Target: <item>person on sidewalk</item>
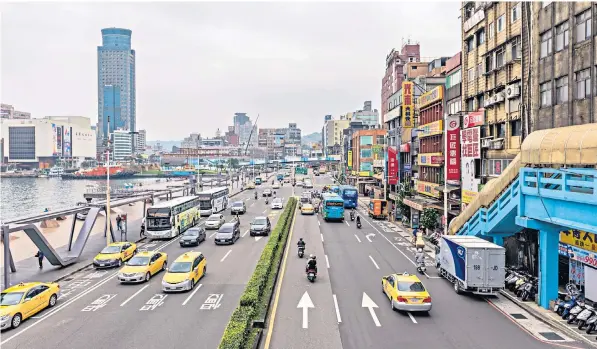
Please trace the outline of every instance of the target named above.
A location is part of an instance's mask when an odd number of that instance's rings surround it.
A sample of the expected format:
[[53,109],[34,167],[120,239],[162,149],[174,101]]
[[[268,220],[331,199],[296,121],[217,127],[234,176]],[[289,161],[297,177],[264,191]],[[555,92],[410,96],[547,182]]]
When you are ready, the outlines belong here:
[[121,224],[122,220],[122,219],[119,213],[116,218],[116,223],[118,232],[122,232]]
[[42,251],[41,250],[37,250],[39,251],[34,256],[38,258],[39,268],[39,269],[43,269],[43,260],[44,256]]
[[413,230],[413,244],[416,244],[418,230],[419,229],[415,228]]

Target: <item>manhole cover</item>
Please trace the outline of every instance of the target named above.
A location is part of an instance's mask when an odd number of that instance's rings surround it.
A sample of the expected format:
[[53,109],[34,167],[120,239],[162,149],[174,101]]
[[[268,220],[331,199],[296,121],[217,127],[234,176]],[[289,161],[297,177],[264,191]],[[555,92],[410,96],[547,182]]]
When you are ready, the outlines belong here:
[[527,317],[522,314],[518,313],[512,313],[510,314],[513,318],[518,319],[527,319]]
[[563,341],[564,339],[564,338],[553,332],[539,332],[540,336],[541,335],[548,340],[555,341]]

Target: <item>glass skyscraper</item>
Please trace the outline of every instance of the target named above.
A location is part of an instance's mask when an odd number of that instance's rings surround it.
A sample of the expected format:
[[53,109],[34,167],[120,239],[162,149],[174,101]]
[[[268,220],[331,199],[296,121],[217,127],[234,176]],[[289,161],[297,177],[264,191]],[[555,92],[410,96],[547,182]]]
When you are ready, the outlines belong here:
[[[97,133],[99,141],[105,139],[107,134],[116,129],[136,131],[136,99],[135,64],[135,51],[131,49],[131,39],[132,31],[128,29],[116,28],[102,29],[102,46],[97,47],[98,61],[98,128]],[[107,129],[108,116],[110,119],[110,130]],[[98,141],[98,146],[102,144]]]

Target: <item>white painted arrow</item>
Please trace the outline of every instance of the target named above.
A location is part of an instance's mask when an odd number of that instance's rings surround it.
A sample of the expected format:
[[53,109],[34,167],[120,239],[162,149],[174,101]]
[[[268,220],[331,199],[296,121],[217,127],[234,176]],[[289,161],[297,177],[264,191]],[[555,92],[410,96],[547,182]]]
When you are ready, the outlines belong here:
[[364,292],[363,291],[362,306],[362,307],[370,309],[369,310],[370,314],[373,319],[374,322],[377,327],[381,327],[381,325],[376,315],[374,308],[378,308],[377,304]]
[[264,237],[260,236],[256,236],[255,239],[255,241],[258,241]]
[[303,309],[303,313],[302,328],[307,330],[308,326],[308,308],[314,308],[314,305],[312,301],[309,296],[307,291],[305,291],[305,292],[301,298],[297,306],[297,308],[301,308]]
[[374,237],[375,235],[374,233],[370,233],[366,235],[367,240],[370,242],[372,242],[371,238],[369,237]]

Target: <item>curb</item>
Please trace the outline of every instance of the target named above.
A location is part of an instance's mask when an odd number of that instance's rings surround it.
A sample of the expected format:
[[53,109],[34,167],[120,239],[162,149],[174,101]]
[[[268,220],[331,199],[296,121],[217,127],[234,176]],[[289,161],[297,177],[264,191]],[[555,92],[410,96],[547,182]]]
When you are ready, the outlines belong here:
[[526,311],[534,317],[549,326],[554,327],[565,333],[570,337],[588,344],[594,347],[597,347],[597,343],[586,338],[570,328],[562,324],[558,321],[553,321],[546,318],[539,312],[533,308],[520,301],[516,298],[504,290],[500,290],[500,294],[507,298],[510,301]]
[[[74,270],[64,275],[57,278],[57,279],[53,280],[53,282],[58,282],[63,280],[87,268],[88,267],[93,265],[93,262],[92,262],[82,265],[81,267]],[[229,195],[229,197],[233,197],[245,191],[247,191],[247,189],[243,189],[233,194]],[[142,238],[138,239],[134,243],[138,243],[148,239],[145,237]]]

